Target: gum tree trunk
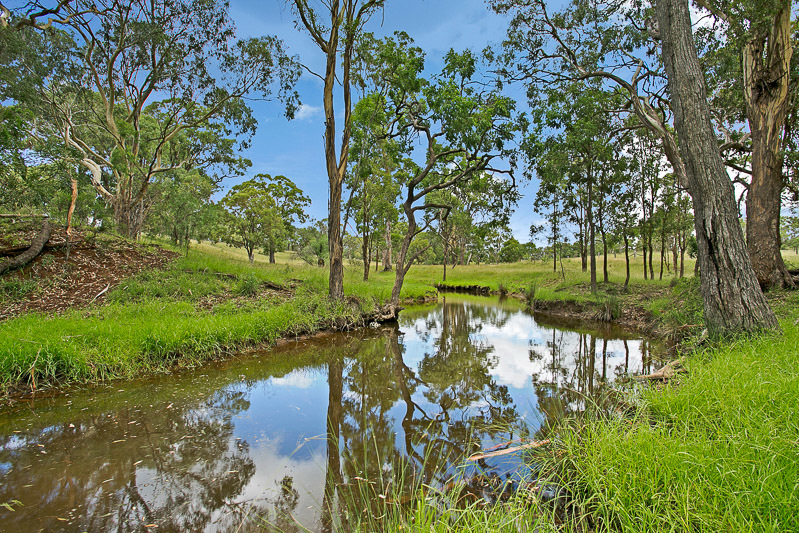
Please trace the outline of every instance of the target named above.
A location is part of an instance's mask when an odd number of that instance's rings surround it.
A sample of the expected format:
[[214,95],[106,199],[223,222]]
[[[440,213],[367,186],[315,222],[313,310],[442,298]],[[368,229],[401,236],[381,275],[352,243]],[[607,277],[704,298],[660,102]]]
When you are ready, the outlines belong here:
[[370,240],[368,232],[364,231],[362,237],[362,257],[364,269],[363,274],[363,281],[368,281],[369,277],[370,263],[371,256],[369,247],[370,243]]
[[392,263],[392,258],[393,252],[392,248],[391,227],[391,223],[390,221],[386,223],[385,240],[385,244],[383,260],[384,267],[382,271],[386,272],[393,270]]
[[783,185],[782,135],[786,119],[789,101],[789,75],[792,52],[791,39],[791,1],[783,1],[784,6],[775,18],[770,33],[762,32],[745,44],[742,53],[742,61],[746,110],[752,138],[752,176],[746,202],[747,220],[746,229],[748,252],[758,281],[763,289],[793,287],[793,281],[784,263],[781,253],[780,222],[781,196]]
[[711,123],[704,76],[700,66],[692,34],[688,0],[657,0],[658,27],[662,41],[662,51],[681,154],[687,169],[687,184],[693,200],[705,321],[711,337],[716,337],[749,332],[779,329],[779,325],[762,292],[750,263],[738,217],[733,188],[719,153],[715,135]]

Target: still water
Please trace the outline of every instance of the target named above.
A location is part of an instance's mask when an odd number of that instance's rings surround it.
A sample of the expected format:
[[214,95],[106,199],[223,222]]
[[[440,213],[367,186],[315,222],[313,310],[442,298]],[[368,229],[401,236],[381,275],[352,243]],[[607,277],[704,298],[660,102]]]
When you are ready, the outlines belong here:
[[661,347],[611,327],[595,330],[535,318],[513,300],[448,295],[442,303],[404,310],[397,325],[314,337],[180,374],[112,384],[59,396],[16,403],[0,414],[0,526],[3,531],[246,531],[262,528],[278,531],[325,531],[340,523],[354,492],[368,491],[385,502],[419,483],[442,487],[455,475],[468,480],[480,475],[509,478],[527,467],[515,456],[490,459],[474,466],[463,459],[476,451],[519,438],[546,438],[559,418],[579,410],[607,384],[624,375],[652,371]]

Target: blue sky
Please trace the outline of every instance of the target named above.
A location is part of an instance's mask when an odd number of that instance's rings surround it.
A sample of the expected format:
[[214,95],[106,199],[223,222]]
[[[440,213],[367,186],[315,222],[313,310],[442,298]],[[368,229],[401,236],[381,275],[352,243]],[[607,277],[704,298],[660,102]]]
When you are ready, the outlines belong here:
[[[317,219],[326,217],[328,192],[323,147],[322,81],[305,72],[297,87],[304,107],[293,121],[285,120],[279,103],[251,101],[259,126],[251,148],[244,153],[254,164],[245,178],[228,180],[222,185],[225,189],[258,173],[288,176],[312,199],[310,214]],[[427,68],[431,73],[439,69],[443,55],[451,48],[458,50],[469,48],[478,52],[490,44],[500,44],[507,27],[507,19],[491,12],[483,0],[387,0],[384,12],[373,17],[366,29],[380,35],[389,35],[398,30],[406,31],[426,53]],[[270,34],[279,36],[286,44],[291,55],[298,55],[303,63],[316,72],[324,72],[324,57],[307,34],[296,29],[290,7],[282,0],[261,1],[255,0],[231,0],[231,15],[235,21],[239,38]],[[529,241],[529,227],[533,221],[532,204],[534,184],[522,186],[524,195],[511,222],[515,237],[522,242]],[[524,94],[520,87],[512,90],[518,98]],[[339,113],[344,103],[337,98],[336,108]]]

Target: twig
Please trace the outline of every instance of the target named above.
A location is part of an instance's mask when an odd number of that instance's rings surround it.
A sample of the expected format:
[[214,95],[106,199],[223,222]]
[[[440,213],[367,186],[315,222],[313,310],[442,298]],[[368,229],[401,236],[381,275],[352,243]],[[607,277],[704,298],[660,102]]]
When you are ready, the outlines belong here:
[[101,296],[107,291],[109,290],[110,286],[110,284],[107,285],[107,286],[90,301],[90,303],[95,301],[95,300]]

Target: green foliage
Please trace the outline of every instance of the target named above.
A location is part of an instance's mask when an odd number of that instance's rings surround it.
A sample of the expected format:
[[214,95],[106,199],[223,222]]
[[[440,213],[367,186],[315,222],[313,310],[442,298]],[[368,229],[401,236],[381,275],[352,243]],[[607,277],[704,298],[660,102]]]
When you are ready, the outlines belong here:
[[[87,0],[79,0],[58,5],[60,21],[52,31],[40,32],[32,28],[4,31],[1,38],[13,41],[17,52],[11,67],[2,71],[3,95],[37,116],[34,151],[53,159],[81,166],[92,173],[92,184],[102,199],[114,204],[118,229],[130,236],[138,236],[146,216],[148,188],[162,172],[200,170],[221,176],[241,174],[248,163],[237,155],[239,146],[246,147],[257,123],[243,98],[251,93],[270,100],[275,94],[286,103],[288,116],[297,106],[297,96],[291,88],[299,76],[299,65],[285,53],[282,42],[271,35],[237,41],[227,7],[205,2],[157,0],[152,6],[109,4],[100,10]],[[33,3],[11,13],[13,23],[38,8]]]
[[524,254],[524,250],[519,241],[514,238],[511,238],[503,243],[500,253],[500,261],[504,263],[511,263],[520,261]]
[[186,171],[180,169],[157,176],[150,190],[150,196],[153,203],[147,226],[152,233],[167,236],[173,243],[187,246],[189,239],[211,234],[215,225],[219,223],[219,212],[210,202],[211,195],[217,190],[217,186],[211,177],[201,170]]
[[308,226],[298,229],[296,233],[296,242],[294,243],[297,256],[311,266],[324,266],[328,258],[329,251],[326,225],[325,221],[318,221]]

